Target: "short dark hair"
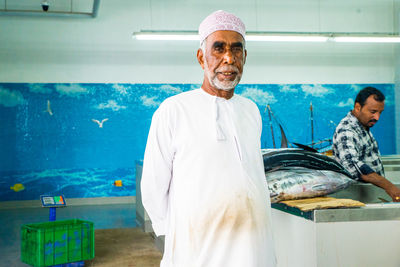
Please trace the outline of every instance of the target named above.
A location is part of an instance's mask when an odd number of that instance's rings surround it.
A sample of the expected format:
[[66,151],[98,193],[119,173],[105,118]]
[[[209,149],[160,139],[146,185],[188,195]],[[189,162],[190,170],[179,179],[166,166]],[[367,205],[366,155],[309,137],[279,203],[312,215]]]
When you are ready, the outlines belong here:
[[376,88],[372,87],[364,87],[357,95],[355,101],[355,103],[359,103],[361,106],[362,107],[364,106],[366,101],[369,96],[374,95],[374,99],[377,101],[382,102],[385,100],[385,97],[383,93]]

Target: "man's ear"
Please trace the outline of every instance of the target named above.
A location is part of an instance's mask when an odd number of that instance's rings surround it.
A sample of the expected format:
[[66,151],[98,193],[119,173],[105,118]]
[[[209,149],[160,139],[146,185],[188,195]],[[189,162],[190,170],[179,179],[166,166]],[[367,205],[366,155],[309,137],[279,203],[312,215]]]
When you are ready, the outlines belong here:
[[245,51],[244,56],[244,60],[243,64],[247,63],[246,62],[247,55],[247,51],[245,48],[244,53]]
[[199,48],[197,52],[197,57],[198,61],[202,68],[203,70],[204,68],[204,57],[205,55],[203,54],[203,50]]
[[354,106],[354,111],[357,113],[359,113],[361,109],[361,104],[357,102],[356,102]]

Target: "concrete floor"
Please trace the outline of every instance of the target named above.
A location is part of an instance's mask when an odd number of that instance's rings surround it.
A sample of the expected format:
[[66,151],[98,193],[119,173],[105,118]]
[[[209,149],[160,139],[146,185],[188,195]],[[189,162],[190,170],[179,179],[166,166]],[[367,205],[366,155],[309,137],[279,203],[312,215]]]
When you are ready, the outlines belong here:
[[160,251],[155,248],[153,239],[150,235],[145,233],[140,228],[124,228],[120,229],[106,229],[96,230],[95,233],[96,257],[91,261],[86,261],[85,266],[111,266],[115,267],[119,266],[140,267],[156,267],[160,266],[160,261],[162,256]]
[[[138,266],[142,267],[159,266],[162,254],[155,247],[152,237],[138,228],[136,228],[135,217],[135,208],[134,204],[111,204],[106,205],[69,206],[64,208],[57,208],[57,220],[72,219],[76,218],[93,222],[95,229],[95,259],[85,262],[85,266]],[[45,222],[48,221],[49,212],[47,208],[17,208],[13,209],[0,209],[0,266],[9,267],[19,267],[30,266],[20,262],[20,248],[21,238],[20,233],[21,225],[29,223]]]

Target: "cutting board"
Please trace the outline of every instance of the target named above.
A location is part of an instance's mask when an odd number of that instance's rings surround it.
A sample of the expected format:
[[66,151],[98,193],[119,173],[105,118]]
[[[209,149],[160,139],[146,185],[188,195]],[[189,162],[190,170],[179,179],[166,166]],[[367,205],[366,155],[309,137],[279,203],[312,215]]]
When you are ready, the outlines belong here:
[[318,198],[313,198],[293,200],[282,201],[279,203],[283,203],[289,206],[298,208],[303,211],[308,211],[318,209],[336,208],[343,207],[358,207],[365,206],[365,204],[359,201],[354,200],[350,199],[339,199],[331,197],[316,197]]

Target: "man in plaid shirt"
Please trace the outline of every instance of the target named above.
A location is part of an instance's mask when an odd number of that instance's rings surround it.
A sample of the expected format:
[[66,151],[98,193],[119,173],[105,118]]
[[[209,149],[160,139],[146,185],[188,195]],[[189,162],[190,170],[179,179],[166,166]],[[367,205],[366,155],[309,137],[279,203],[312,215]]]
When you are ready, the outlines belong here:
[[373,87],[366,87],[359,92],[355,100],[354,109],[347,114],[340,122],[335,131],[333,139],[333,153],[337,161],[341,163],[352,175],[355,180],[364,182],[368,182],[384,189],[394,202],[400,202],[400,190],[388,180],[384,177],[384,171],[379,152],[378,145],[375,139],[369,129],[375,125],[384,109],[384,104],[385,96],[377,89]]

